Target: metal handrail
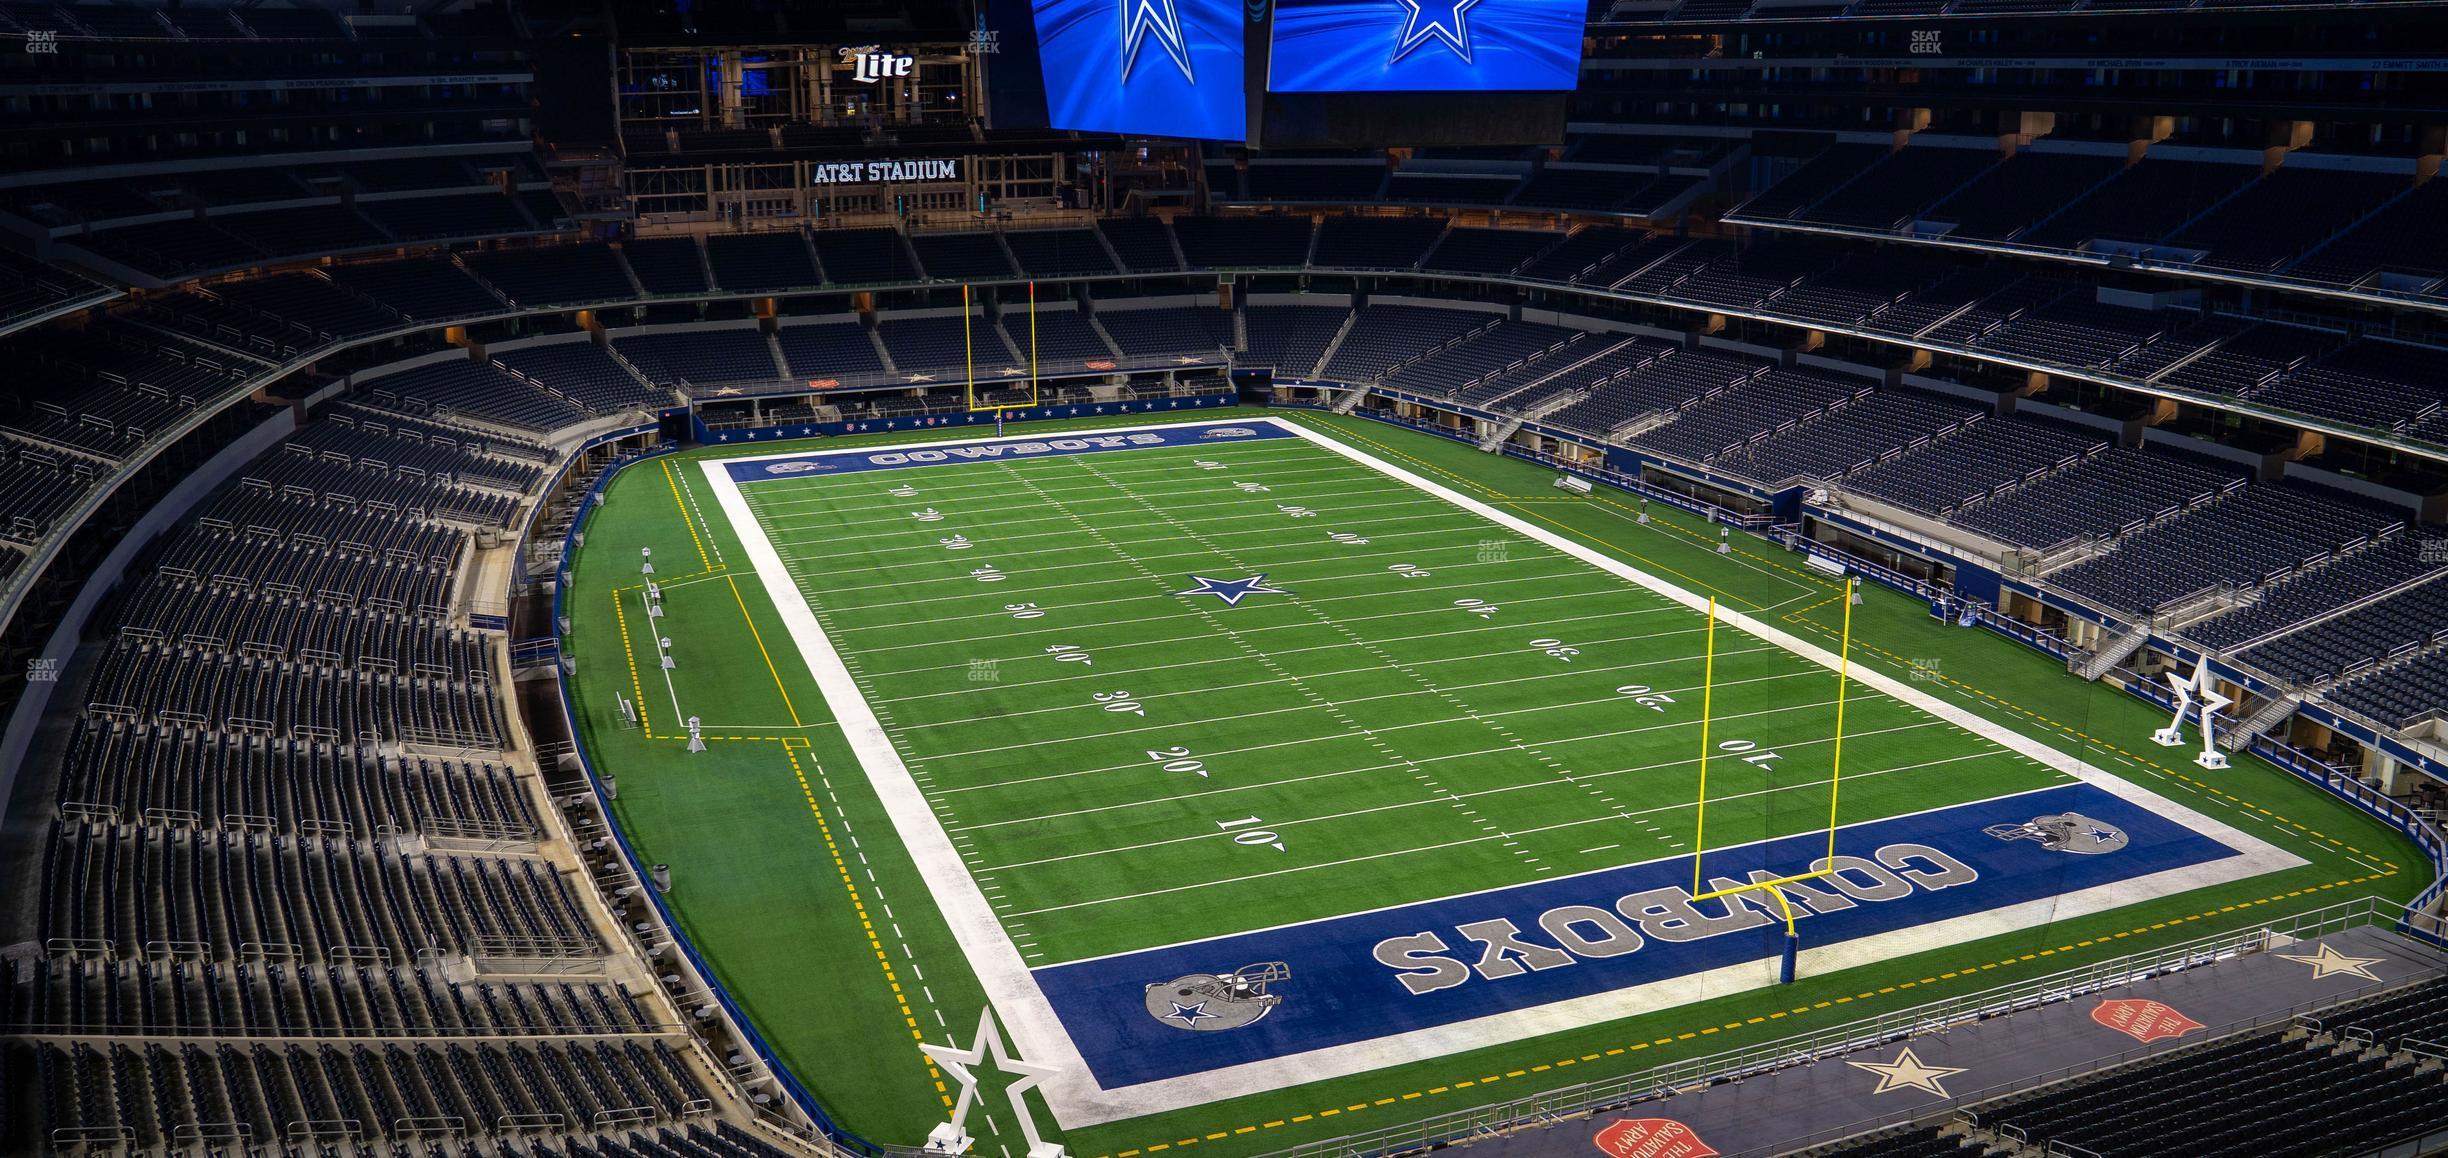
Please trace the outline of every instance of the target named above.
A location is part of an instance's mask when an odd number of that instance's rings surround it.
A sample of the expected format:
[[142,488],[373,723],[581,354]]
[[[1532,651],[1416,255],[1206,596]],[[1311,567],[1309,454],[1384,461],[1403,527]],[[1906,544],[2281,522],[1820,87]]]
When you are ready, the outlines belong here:
[[2399,906],[2373,897],[2260,923],[2250,929],[2220,933],[2003,986],[1873,1016],[1828,1029],[1707,1056],[1660,1064],[1643,1072],[1574,1085],[1425,1118],[1408,1123],[1277,1150],[1262,1158],[1352,1158],[1425,1149],[1481,1134],[1516,1129],[1546,1119],[1587,1114],[1813,1062],[1870,1045],[1912,1037],[1970,1021],[2064,1001],[2101,990],[2261,951],[2283,936],[2299,940],[2400,919]]

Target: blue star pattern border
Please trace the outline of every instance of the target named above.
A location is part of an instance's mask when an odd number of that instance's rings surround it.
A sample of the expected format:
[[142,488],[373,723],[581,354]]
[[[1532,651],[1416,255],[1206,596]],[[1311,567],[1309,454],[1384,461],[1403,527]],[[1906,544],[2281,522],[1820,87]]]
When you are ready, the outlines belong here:
[[1288,591],[1267,586],[1265,574],[1258,574],[1238,579],[1221,579],[1193,574],[1188,577],[1196,586],[1189,590],[1175,592],[1179,596],[1214,595],[1222,599],[1227,606],[1237,606],[1242,599],[1254,594],[1292,594]]
[[1579,0],[1277,0],[1268,65],[1270,90],[1281,92],[1429,92],[1564,91],[1575,87],[1587,12]]

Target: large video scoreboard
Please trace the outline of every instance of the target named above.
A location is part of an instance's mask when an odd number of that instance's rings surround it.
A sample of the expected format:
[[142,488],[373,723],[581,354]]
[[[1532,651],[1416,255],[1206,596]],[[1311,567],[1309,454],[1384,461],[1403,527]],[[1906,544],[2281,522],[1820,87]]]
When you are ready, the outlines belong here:
[[993,0],[987,19],[998,42],[995,122],[1148,136],[1233,141],[1270,148],[1408,145],[1528,144],[1561,140],[1566,102],[1581,59],[1586,8],[1581,0]]
[[1574,87],[1581,52],[1585,10],[1580,0],[1277,0],[1273,14],[1266,88],[1275,93],[1395,92],[1403,93],[1568,91]]
[[1033,0],[1032,9],[1049,122],[1054,128],[1236,141],[1244,137],[1246,118],[1245,59],[1240,0]]

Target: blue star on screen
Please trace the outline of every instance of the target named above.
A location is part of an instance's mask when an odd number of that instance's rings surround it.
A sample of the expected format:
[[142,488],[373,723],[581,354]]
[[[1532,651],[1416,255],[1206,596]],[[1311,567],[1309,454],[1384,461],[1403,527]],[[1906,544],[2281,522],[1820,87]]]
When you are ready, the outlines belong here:
[[1427,0],[1427,10],[1423,9],[1422,0],[1397,0],[1407,12],[1391,60],[1398,61],[1432,40],[1444,43],[1467,65],[1471,60],[1469,27],[1466,14],[1480,0]]
[[1220,579],[1196,575],[1188,576],[1196,586],[1192,589],[1174,593],[1181,596],[1214,595],[1222,599],[1227,606],[1237,606],[1242,599],[1253,594],[1290,594],[1290,592],[1267,586],[1263,573],[1239,579]]
[[1193,1005],[1185,1006],[1177,1002],[1172,1002],[1173,1012],[1164,1016],[1170,1019],[1178,1019],[1186,1026],[1194,1026],[1199,1020],[1215,1018],[1219,1016],[1205,1012],[1206,1001]]
[[1029,0],[1039,38],[1039,64],[1052,128],[1228,140],[1244,139],[1247,113],[1243,82],[1244,44],[1238,0]]
[[1172,0],[1124,0],[1123,16],[1121,78],[1126,82],[1130,79],[1142,47],[1151,35],[1180,70],[1184,78],[1196,83],[1180,24],[1179,17]]
[[2095,843],[2104,844],[2112,842],[2116,835],[2096,826],[2085,832]]
[[1268,62],[1269,90],[1288,93],[1506,91],[1565,91],[1575,87],[1586,15],[1583,0],[1278,0]]

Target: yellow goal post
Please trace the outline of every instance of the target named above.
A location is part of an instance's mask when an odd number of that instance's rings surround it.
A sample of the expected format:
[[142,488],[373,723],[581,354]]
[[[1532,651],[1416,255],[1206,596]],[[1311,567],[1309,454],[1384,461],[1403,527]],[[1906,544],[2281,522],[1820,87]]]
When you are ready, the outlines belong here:
[[973,322],[970,285],[962,286],[962,301],[964,332],[964,358],[966,370],[965,397],[968,411],[975,413],[996,413],[1034,408],[1040,405],[1039,366],[1037,347],[1036,303],[1035,284],[1031,281],[1027,283],[1029,332],[1026,400],[1016,402],[981,402],[978,390],[973,341],[971,333]]
[[1704,862],[1709,758],[1715,750],[1710,740],[1713,705],[1715,640],[1719,612],[1714,596],[1708,602],[1693,857],[1693,902],[1731,898],[1742,893],[1763,893],[1773,899],[1783,919],[1785,933],[1780,970],[1780,983],[1794,982],[1798,966],[1799,938],[1794,911],[1784,887],[1834,875],[1840,796],[1846,703],[1849,691],[1850,626],[1858,579],[1848,576],[1844,582],[1832,764],[1829,785],[1825,860],[1813,871],[1705,890]]

